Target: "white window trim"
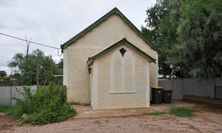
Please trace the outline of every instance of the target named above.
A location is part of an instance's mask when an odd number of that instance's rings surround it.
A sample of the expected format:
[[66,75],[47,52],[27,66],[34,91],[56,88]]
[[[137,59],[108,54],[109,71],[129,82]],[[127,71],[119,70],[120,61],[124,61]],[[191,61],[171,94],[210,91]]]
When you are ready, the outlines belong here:
[[[118,94],[127,94],[127,93],[129,94],[136,93],[135,82],[135,60],[133,55],[130,49],[129,49],[125,46],[121,46],[120,48],[116,49],[113,53],[111,57],[110,68],[110,89],[109,93]],[[129,56],[131,57],[132,65],[132,90],[128,91],[129,90],[124,90],[125,87],[124,86],[125,72],[124,74],[125,70],[124,72],[125,59],[126,55],[124,56],[122,56],[119,50],[121,50],[119,49],[123,48],[127,51],[128,51]],[[114,70],[114,62],[116,55],[116,54],[120,54],[120,55],[122,58],[122,91],[115,91],[114,88],[114,74],[113,76]]]

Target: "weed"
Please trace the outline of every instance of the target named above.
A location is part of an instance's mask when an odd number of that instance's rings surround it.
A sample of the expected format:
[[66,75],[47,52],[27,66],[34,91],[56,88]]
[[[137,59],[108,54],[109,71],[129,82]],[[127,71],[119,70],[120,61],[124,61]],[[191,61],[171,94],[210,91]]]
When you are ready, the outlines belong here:
[[143,113],[140,115],[155,115],[166,114],[168,112],[164,111],[160,111],[162,112],[157,111],[156,112],[148,113]]
[[17,107],[13,108],[15,107],[1,106],[0,107],[0,112],[6,112],[8,113],[6,114],[13,115],[15,119],[18,119],[21,115],[20,111],[19,113],[19,108]]
[[13,107],[15,108],[11,108],[7,111],[9,115],[13,115],[14,117],[14,119],[19,119],[21,117],[22,113],[20,108],[18,107]]
[[76,101],[72,102],[69,102],[70,105],[80,105],[82,103],[78,102],[74,102]]
[[179,107],[177,108],[171,108],[170,113],[175,115],[178,116],[185,117],[189,117],[196,116],[196,115],[192,113],[194,112],[198,112],[198,110],[185,108],[183,107]]
[[23,95],[24,99],[14,98],[12,99],[16,100],[16,104],[18,108],[19,109],[14,111],[18,113],[19,117],[23,114],[27,114],[27,119],[26,117],[25,122],[31,122],[34,124],[43,124],[62,121],[66,119],[75,115],[76,113],[75,109],[74,109],[66,102],[67,100],[67,91],[66,87],[62,87],[51,82],[48,88],[44,87],[40,88],[34,93],[31,92],[31,89],[25,86],[23,87],[23,91],[17,90],[19,93]]
[[15,90],[21,94],[23,98],[18,98],[12,97],[13,100],[16,100],[16,105],[19,109],[20,110],[16,112],[19,113],[16,115],[20,115],[20,116],[24,114],[29,114],[33,112],[33,110],[34,106],[33,108],[34,98],[33,100],[34,93],[31,89],[30,87],[25,86],[24,85],[23,90],[15,88],[17,89]]
[[24,124],[18,124],[19,127],[23,125]]
[[10,110],[10,107],[6,106],[0,106],[0,112],[7,112],[9,108]]

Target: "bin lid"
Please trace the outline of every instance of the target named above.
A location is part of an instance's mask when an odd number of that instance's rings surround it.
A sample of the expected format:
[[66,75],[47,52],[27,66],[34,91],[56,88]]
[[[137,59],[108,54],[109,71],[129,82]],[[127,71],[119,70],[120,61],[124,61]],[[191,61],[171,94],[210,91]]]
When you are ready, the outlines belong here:
[[174,91],[171,89],[163,89],[163,91]]
[[163,87],[161,87],[151,86],[151,88],[158,89],[163,89]]

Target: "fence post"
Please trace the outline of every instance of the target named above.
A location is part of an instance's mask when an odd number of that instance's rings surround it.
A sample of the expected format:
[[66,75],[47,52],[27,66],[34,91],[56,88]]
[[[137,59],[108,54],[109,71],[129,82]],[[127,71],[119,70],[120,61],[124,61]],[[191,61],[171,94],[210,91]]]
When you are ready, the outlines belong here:
[[11,85],[10,87],[10,98],[9,96],[10,104],[10,108],[12,106],[11,103]]
[[184,82],[183,78],[181,78],[182,82],[182,94],[184,97]]
[[216,78],[214,78],[214,99],[216,99]]

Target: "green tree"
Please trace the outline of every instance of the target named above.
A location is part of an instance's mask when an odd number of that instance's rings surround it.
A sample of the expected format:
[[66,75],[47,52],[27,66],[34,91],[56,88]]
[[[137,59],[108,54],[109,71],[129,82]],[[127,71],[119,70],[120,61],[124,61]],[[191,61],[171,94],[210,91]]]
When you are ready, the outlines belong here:
[[[185,0],[173,0],[169,6],[171,7],[171,12],[170,10],[172,20],[177,20],[170,22],[174,25],[178,25],[177,26],[178,41],[175,47],[171,50],[171,54],[169,56],[170,60],[167,61],[168,64],[172,64],[179,63],[184,65],[180,68],[183,68],[183,72],[186,72],[190,76],[199,78],[208,79],[222,76],[222,44],[221,46],[222,38],[222,1],[218,0],[194,0],[196,1],[189,0],[183,1]],[[179,55],[176,57],[172,55]],[[178,21],[178,23],[174,23]]]
[[32,54],[29,54],[29,57],[26,63],[26,58],[27,56],[21,53],[17,53],[12,59],[12,60],[8,62],[8,67],[13,68],[17,67],[20,71],[21,73],[20,78],[20,82],[21,80],[22,84],[31,85],[37,84],[37,58],[39,61],[39,72],[40,84],[48,84],[49,82],[49,81],[53,80],[53,75],[60,74],[61,72],[60,70],[52,59],[52,57],[50,56],[45,56],[43,51],[42,51],[38,49],[33,51],[32,50]]
[[14,73],[12,76],[10,73],[9,77],[11,77],[17,80],[21,80],[20,79],[21,74],[17,73]]
[[181,77],[180,73],[178,68],[179,68],[178,64],[167,64],[166,61],[169,53],[171,49],[175,44],[177,36],[176,31],[176,27],[171,25],[170,19],[169,2],[168,0],[157,0],[157,3],[152,7],[146,11],[148,17],[146,18],[145,22],[147,22],[147,27],[142,27],[142,32],[153,44],[159,48],[161,52],[159,55],[159,60],[158,64],[159,68],[159,74],[162,75],[166,76],[167,75],[171,76],[172,75],[176,75],[177,77]]
[[[144,32],[144,34],[148,33],[152,38],[153,43],[163,52],[159,55],[159,66],[160,74],[171,74],[176,75],[179,77],[195,77],[205,79],[213,78],[222,76],[222,47],[221,43],[222,39],[222,1],[216,0],[194,0],[196,1],[188,0],[164,0],[160,1],[157,1],[157,4],[149,9],[147,11],[148,18],[146,19],[147,25],[154,32]],[[160,13],[164,11],[164,13]]]
[[7,76],[7,73],[4,71],[0,71],[0,77],[3,78]]
[[63,59],[61,59],[59,63],[57,65],[60,69],[63,74]]

